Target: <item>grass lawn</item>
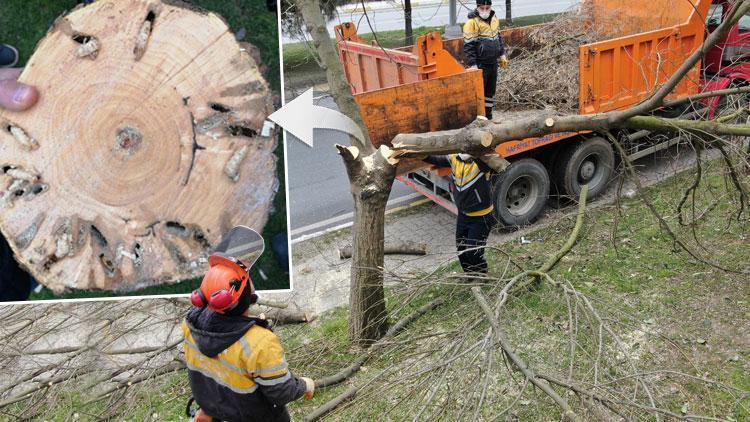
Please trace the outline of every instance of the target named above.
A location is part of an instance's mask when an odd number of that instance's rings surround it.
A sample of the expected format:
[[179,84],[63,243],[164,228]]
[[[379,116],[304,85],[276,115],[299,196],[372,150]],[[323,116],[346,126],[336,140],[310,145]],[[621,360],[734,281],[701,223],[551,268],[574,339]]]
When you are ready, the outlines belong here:
[[[268,68],[267,78],[276,94],[280,91],[277,20],[276,14],[268,11],[264,2],[248,0],[191,0],[193,4],[221,15],[228,23],[232,31],[247,30],[245,40],[255,45],[260,49],[263,61]],[[19,66],[23,66],[31,55],[37,43],[44,35],[55,19],[64,12],[76,6],[78,2],[71,0],[1,0],[0,5],[0,42],[13,45],[18,48],[21,58]],[[278,159],[277,173],[280,183],[278,192],[274,200],[274,209],[264,229],[263,234],[266,241],[266,250],[256,265],[253,279],[259,289],[272,289],[289,288],[289,275],[276,260],[270,248],[270,242],[273,235],[287,232],[285,195],[284,156],[282,140],[280,135],[275,153]],[[201,282],[198,278],[172,285],[156,286],[132,292],[125,293],[125,295],[143,295],[189,293]],[[76,291],[57,297],[50,290],[44,289],[38,294],[33,294],[31,299],[46,299],[120,296],[124,294],[98,291]],[[262,269],[268,280],[264,280],[258,272],[258,268]]]
[[[555,280],[567,282],[589,297],[594,308],[614,327],[639,372],[658,372],[649,378],[657,405],[679,415],[685,412],[737,421],[750,419],[750,311],[750,280],[746,274],[721,271],[674,251],[672,241],[661,231],[645,205],[637,199],[623,200],[620,207],[605,205],[589,211],[578,243],[550,274]],[[459,266],[454,263],[436,272],[393,282],[386,295],[392,322],[437,297],[445,298],[445,304],[417,320],[376,354],[349,382],[317,391],[314,400],[293,402],[289,408],[295,421],[352,386],[364,386],[357,396],[329,415],[331,420],[411,420],[420,409],[424,419],[459,420],[490,420],[518,398],[510,417],[514,420],[560,420],[560,411],[548,398],[532,388],[520,389],[519,374],[509,376],[499,352],[494,354],[494,372],[485,372],[487,353],[471,353],[470,345],[482,340],[488,328],[467,287],[449,277]],[[718,161],[709,166],[696,198],[696,216],[710,208],[695,228],[696,245],[691,227],[679,227],[673,210],[694,176],[687,172],[644,191],[682,239],[719,265],[746,272],[750,256],[750,220],[746,211],[737,221],[738,199],[728,189]],[[510,300],[500,320],[512,344],[534,370],[566,379],[568,369],[568,316],[565,298],[552,286],[545,284]],[[347,340],[347,308],[333,309],[311,324],[280,327],[277,331],[282,338],[290,366],[296,373],[316,378],[334,374],[354,360],[359,351],[350,347]],[[575,222],[573,214],[525,236],[533,243],[492,245],[488,252],[490,275],[505,280],[522,269],[535,269],[563,245]],[[139,419],[155,413],[167,420],[177,419],[189,394],[184,371],[146,383],[109,405],[127,408],[121,416]],[[589,325],[580,317],[573,377],[591,378],[594,365],[596,325]],[[623,361],[608,344],[600,364],[599,382],[611,381],[621,375]],[[678,371],[725,385],[702,383],[693,378],[663,375],[662,370]],[[474,412],[485,374],[489,374],[483,405]],[[504,282],[490,280],[483,289],[488,298]],[[581,402],[573,395],[564,395],[578,413],[586,414]],[[51,418],[62,418],[73,409],[69,405],[49,412]],[[76,410],[92,416],[103,410],[102,403]],[[425,406],[424,397],[434,393],[434,403]],[[64,400],[76,402],[74,393]],[[427,368],[449,363],[430,372]]]

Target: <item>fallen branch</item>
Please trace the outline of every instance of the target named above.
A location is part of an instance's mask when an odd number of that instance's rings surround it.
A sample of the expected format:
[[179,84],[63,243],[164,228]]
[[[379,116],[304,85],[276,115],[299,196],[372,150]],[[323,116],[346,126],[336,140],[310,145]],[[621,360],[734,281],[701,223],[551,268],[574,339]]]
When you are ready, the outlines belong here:
[[353,386],[329,401],[325,403],[303,418],[303,421],[308,422],[316,421],[328,413],[332,411],[342,403],[350,399],[354,398],[358,391],[366,387],[374,381],[380,378],[390,367],[389,367],[379,372],[375,377],[373,377],[364,384],[360,386]]
[[506,355],[517,369],[533,384],[553,399],[558,406],[562,408],[563,412],[563,419],[571,421],[579,421],[580,419],[572,410],[565,399],[561,397],[550,387],[549,383],[542,379],[537,377],[524,361],[515,353],[500,326],[479,287],[473,287],[471,291],[492,327],[497,341]]
[[338,373],[315,381],[316,388],[323,388],[332,386],[341,383],[360,370],[362,365],[370,359],[379,349],[408,325],[421,316],[443,304],[445,299],[438,298],[421,307],[411,314],[405,317],[389,328],[385,335],[371,346],[367,351],[354,362]]
[[[384,246],[384,254],[409,255],[427,255],[427,245],[424,243],[419,243],[408,241]],[[344,259],[351,258],[352,254],[352,249],[350,245],[339,249],[339,255],[340,259]]]
[[547,260],[537,271],[544,273],[549,272],[564,256],[568,254],[573,247],[577,242],[580,231],[584,221],[587,198],[589,188],[588,184],[583,185],[579,196],[579,203],[575,226],[574,227],[566,242],[561,249]]

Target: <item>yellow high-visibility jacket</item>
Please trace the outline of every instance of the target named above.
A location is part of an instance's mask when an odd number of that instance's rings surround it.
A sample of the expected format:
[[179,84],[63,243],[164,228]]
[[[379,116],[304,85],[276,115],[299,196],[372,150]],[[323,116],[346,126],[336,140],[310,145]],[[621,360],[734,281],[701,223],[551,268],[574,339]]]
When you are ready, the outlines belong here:
[[463,28],[464,45],[463,50],[467,67],[482,64],[497,63],[498,58],[505,53],[503,40],[500,34],[500,21],[492,10],[490,16],[487,20],[481,19],[475,10],[468,15],[468,19]]
[[260,326],[266,322],[255,318],[228,316],[216,313],[204,308],[194,308],[188,314],[182,325],[185,357],[191,389],[195,400],[204,412],[214,418],[227,421],[289,421],[289,415],[284,405],[304,395],[305,383],[291,373],[287,367],[283,348],[277,336],[270,329]]
[[492,212],[494,208],[491,192],[490,172],[485,169],[480,168],[476,161],[461,161],[455,153],[449,155],[435,155],[427,157],[424,161],[439,167],[450,167],[452,171],[452,182],[450,187],[454,202],[459,212],[472,217],[484,216]]

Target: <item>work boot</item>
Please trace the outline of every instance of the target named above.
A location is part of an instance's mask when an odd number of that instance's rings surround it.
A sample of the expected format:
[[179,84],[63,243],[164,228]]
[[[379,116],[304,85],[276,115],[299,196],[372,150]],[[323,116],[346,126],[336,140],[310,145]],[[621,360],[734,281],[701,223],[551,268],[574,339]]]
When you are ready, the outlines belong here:
[[18,62],[19,56],[18,50],[14,47],[6,44],[0,44],[0,68],[7,68],[15,66]]

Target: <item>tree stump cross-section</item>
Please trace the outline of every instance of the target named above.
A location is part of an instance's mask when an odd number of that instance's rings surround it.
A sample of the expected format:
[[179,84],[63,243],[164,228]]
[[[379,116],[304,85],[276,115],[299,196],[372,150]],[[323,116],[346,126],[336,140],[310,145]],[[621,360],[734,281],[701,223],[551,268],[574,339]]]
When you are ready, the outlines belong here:
[[39,44],[19,80],[38,87],[41,100],[30,110],[22,112],[0,111],[0,226],[19,260],[40,282],[58,293],[72,288],[127,290],[198,276],[205,271],[207,254],[227,230],[240,223],[262,232],[279,182],[276,177],[275,132],[261,134],[265,119],[273,109],[273,96],[257,65],[220,17],[174,0],[100,0],[59,18]]

